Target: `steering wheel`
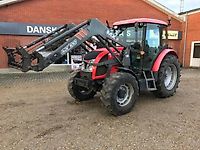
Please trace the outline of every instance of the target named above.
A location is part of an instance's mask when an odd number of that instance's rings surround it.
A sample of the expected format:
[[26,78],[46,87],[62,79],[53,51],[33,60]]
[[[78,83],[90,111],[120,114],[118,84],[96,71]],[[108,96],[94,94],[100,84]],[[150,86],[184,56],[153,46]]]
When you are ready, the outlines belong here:
[[131,51],[132,52],[137,54],[140,53],[141,49],[142,48],[140,43],[138,42],[136,42],[132,45],[130,45]]

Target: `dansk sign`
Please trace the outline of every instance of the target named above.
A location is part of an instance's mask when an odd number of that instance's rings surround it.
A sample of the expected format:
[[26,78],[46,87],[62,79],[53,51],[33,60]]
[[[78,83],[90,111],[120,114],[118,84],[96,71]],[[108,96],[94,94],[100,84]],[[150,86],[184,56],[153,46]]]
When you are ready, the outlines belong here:
[[43,26],[32,26],[30,25],[26,27],[26,29],[27,33],[32,34],[47,34],[51,32],[57,28],[57,27]]
[[[4,22],[0,22],[0,35],[33,35],[38,36],[42,35],[47,34],[56,29],[60,26],[58,25],[52,25],[36,24],[18,23]],[[181,40],[182,38],[182,32],[178,31],[168,31],[168,39],[171,40]],[[163,34],[163,39],[166,39],[165,35],[165,31]]]
[[34,24],[18,23],[2,22],[0,22],[0,35],[33,35],[38,36],[50,33],[51,32],[59,27],[59,25],[50,25],[38,24]]

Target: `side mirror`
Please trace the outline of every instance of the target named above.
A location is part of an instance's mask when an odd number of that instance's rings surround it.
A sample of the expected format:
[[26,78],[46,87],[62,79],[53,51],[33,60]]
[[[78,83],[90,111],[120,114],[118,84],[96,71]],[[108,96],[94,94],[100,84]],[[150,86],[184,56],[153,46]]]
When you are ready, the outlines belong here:
[[168,27],[172,26],[171,25],[171,17],[169,15],[168,20]]
[[111,28],[109,23],[107,19],[106,21],[107,27],[110,28]]
[[139,27],[139,23],[137,21],[135,24],[135,32],[137,32]]

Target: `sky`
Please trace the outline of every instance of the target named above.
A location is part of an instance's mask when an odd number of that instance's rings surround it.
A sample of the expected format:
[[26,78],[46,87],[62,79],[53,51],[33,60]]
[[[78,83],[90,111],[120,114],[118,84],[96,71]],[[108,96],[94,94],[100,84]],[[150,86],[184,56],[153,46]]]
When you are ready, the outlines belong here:
[[[158,2],[162,4],[172,10],[176,12],[177,13],[181,12],[180,11],[180,0],[155,0]],[[197,8],[200,8],[200,0],[184,0],[184,11],[186,11]]]

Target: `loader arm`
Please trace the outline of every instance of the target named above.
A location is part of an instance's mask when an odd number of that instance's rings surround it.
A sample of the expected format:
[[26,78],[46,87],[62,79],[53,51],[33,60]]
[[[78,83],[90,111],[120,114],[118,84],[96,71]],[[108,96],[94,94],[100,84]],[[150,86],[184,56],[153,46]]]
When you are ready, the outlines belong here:
[[[102,45],[104,45],[115,59],[121,64],[122,64],[121,60],[115,54],[120,53],[115,46],[117,44],[126,48],[126,44],[120,42],[115,40],[112,36],[109,28],[108,28],[102,23],[97,19],[90,19],[78,25],[65,25],[59,28],[51,33],[40,38],[23,47],[21,46],[14,48],[10,48],[4,47],[4,49],[7,53],[8,57],[8,62],[9,66],[14,67],[20,69],[24,72],[31,70],[38,71],[42,71],[42,70],[58,60],[66,54],[72,51],[81,46],[87,51],[89,50],[84,47],[90,47],[88,43],[89,39],[94,36],[100,41]],[[109,47],[113,47],[116,53],[112,51]],[[48,38],[51,38],[46,42],[43,41]]]

